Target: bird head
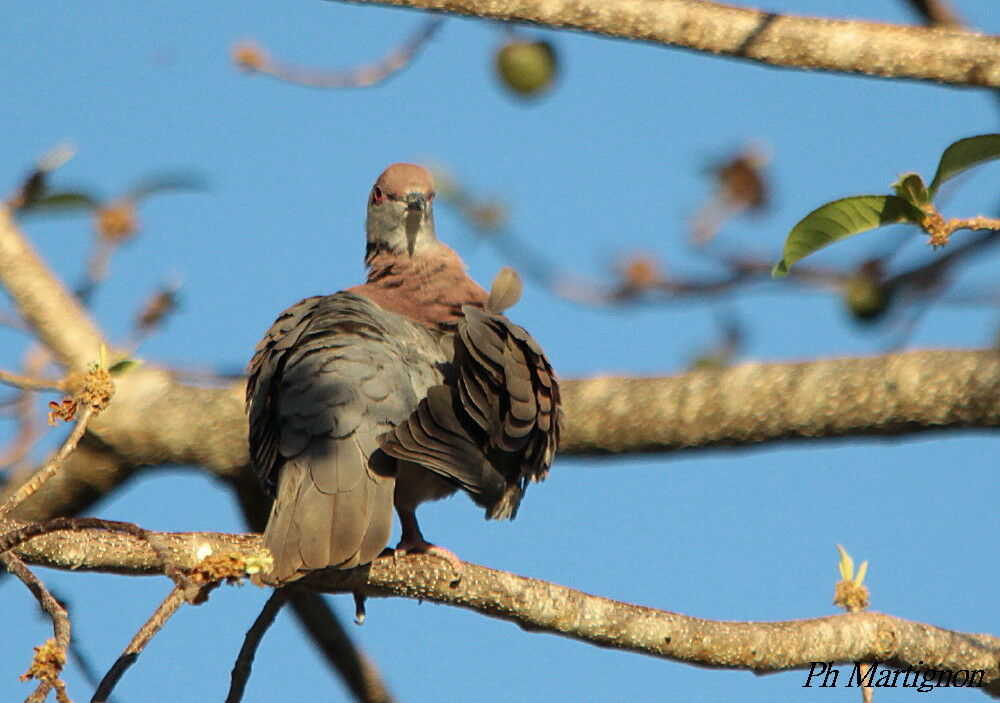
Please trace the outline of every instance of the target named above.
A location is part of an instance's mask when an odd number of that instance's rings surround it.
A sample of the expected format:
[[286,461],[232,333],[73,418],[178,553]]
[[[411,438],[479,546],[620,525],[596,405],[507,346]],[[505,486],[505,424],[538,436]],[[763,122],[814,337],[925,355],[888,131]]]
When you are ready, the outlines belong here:
[[432,213],[432,203],[434,196],[433,179],[426,169],[415,164],[397,163],[389,166],[377,179],[369,195],[366,226],[369,252],[387,249],[398,255],[413,256],[428,245],[436,241]]

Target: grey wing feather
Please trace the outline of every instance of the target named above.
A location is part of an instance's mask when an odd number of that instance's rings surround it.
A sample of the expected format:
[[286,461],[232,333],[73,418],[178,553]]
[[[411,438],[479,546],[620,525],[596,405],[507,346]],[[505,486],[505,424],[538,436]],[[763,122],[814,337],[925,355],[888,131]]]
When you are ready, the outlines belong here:
[[514,517],[527,483],[544,479],[557,448],[561,424],[561,414],[558,381],[542,351],[528,333],[499,313],[466,306],[455,336],[452,364],[445,383],[431,388],[408,419],[380,439],[381,447],[391,456],[423,465],[467,491],[491,518]]
[[301,571],[331,566],[347,568],[372,561],[387,543],[391,526],[395,462],[380,451],[377,438],[407,418],[417,403],[414,377],[428,377],[429,369],[435,372],[432,362],[414,363],[414,349],[426,349],[428,354],[440,354],[434,339],[397,315],[385,311],[366,299],[347,292],[304,300],[282,313],[259,345],[249,367],[247,402],[251,459],[264,488],[277,491],[264,539],[276,559],[270,578],[279,582],[297,577]]

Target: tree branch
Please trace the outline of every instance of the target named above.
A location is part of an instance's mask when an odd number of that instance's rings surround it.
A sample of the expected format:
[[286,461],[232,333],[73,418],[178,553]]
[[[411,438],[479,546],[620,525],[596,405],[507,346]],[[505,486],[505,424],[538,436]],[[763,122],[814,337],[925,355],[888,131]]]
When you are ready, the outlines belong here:
[[[693,371],[673,377],[603,377],[562,382],[567,421],[560,452],[565,455],[595,455],[754,445],[791,439],[907,435],[945,429],[982,429],[1000,427],[1000,352],[984,351],[916,351],[869,358],[828,359],[788,364],[747,364],[715,370]],[[11,517],[44,519],[86,507],[142,465],[182,464],[199,466],[228,481],[241,478],[248,463],[242,381],[221,389],[182,385],[165,371],[146,365],[117,378],[115,401],[90,424],[90,433],[56,476],[14,511]]]
[[319,651],[336,670],[356,700],[362,703],[391,703],[393,699],[379,672],[366,654],[358,649],[344,628],[339,617],[335,615],[319,594],[306,591],[296,591],[291,594],[290,604],[298,619]]
[[407,7],[576,30],[608,36],[664,44],[785,67],[933,81],[958,85],[1000,87],[1000,37],[946,28],[909,27],[872,22],[782,15],[699,0],[350,0],[357,3]]
[[[93,506],[98,500],[129,479],[134,473],[137,467],[124,461],[109,448],[101,443],[91,434],[86,434],[75,451],[64,461],[60,470],[39,490],[12,512],[12,516],[23,520],[42,521],[61,516],[77,514]],[[10,495],[35,472],[33,470],[12,475],[0,491],[0,500]]]
[[568,419],[566,451],[575,455],[627,452],[651,452],[719,446],[742,446],[789,439],[897,435],[948,428],[983,428],[1000,426],[1000,353],[993,350],[977,351],[918,351],[867,358],[828,359],[790,364],[747,364],[716,370],[693,371],[673,378],[597,378],[565,384],[564,399]]
[[10,296],[20,316],[35,332],[41,341],[63,365],[70,369],[81,370],[99,358],[101,346],[105,343],[101,334],[77,300],[51,272],[17,228],[8,210],[0,206],[0,280]]
[[[347,689],[359,703],[392,703],[392,698],[376,666],[357,646],[343,626],[341,620],[319,593],[301,589],[288,589],[288,597],[292,611],[318,651],[338,674]],[[266,526],[271,501],[260,489],[256,476],[246,474],[231,482],[246,523],[251,531],[262,532]],[[248,632],[247,647],[255,647]],[[234,667],[234,678],[238,672]]]
[[961,27],[963,23],[951,7],[943,0],[905,0],[918,15],[929,25],[933,25],[953,27]]
[[30,702],[43,702],[51,689],[56,688],[58,701],[68,700],[65,690],[65,685],[59,677],[70,643],[70,622],[66,611],[36,576],[15,555],[8,553],[0,553],[0,560],[9,572],[18,577],[36,598],[44,611],[49,614],[52,621],[54,638],[36,649],[32,665],[22,679],[35,678],[40,683],[26,701]]
[[[545,582],[466,563],[461,581],[453,587],[451,567],[432,557],[410,556],[403,559],[379,558],[367,569],[318,572],[302,581],[314,589],[332,592],[361,590],[375,596],[394,596],[439,602],[515,623],[529,631],[556,634],[599,646],[611,647],[706,667],[750,670],[757,673],[809,667],[812,662],[877,662],[896,667],[984,670],[983,691],[1000,696],[1000,638],[954,632],[873,612],[851,613],[804,620],[766,623],[711,621],[611,600]],[[20,546],[15,552],[27,562],[50,567],[137,575],[162,573],[163,564],[145,541],[129,534],[86,531],[46,534]],[[210,533],[155,533],[158,546],[179,568],[193,568],[206,548],[258,559],[265,553],[259,536]],[[18,529],[24,524],[8,521],[0,527]]]
[[92,698],[90,703],[106,703],[117,684],[127,669],[133,665],[148,643],[185,600],[185,591],[180,585],[174,587],[149,618],[140,628],[120,656],[101,680]]
[[54,379],[41,379],[0,370],[0,383],[17,387],[27,390],[52,391],[64,392],[66,386],[65,381]]
[[251,671],[256,652],[263,637],[288,599],[290,592],[286,589],[275,589],[263,607],[260,613],[246,634],[245,639],[232,670],[230,688],[224,703],[239,703],[242,699]]
[[368,87],[379,83],[405,68],[422,48],[433,36],[443,22],[443,18],[435,18],[426,22],[405,42],[372,64],[345,70],[336,71],[308,68],[273,59],[253,44],[241,43],[233,49],[233,58],[238,68],[251,72],[258,72],[283,81],[320,89],[335,89]]
[[85,432],[88,424],[97,411],[93,407],[87,406],[78,418],[73,428],[60,447],[50,459],[27,481],[19,485],[15,491],[0,504],[0,517],[5,516],[33,494],[55,475],[64,460],[74,451]]

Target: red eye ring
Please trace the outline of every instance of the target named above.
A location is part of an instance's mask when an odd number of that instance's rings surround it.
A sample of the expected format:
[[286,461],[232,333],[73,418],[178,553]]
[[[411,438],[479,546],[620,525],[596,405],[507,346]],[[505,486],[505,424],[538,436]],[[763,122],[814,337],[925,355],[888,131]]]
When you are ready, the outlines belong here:
[[380,187],[376,185],[372,191],[372,202],[376,204],[381,204],[387,199],[383,191]]

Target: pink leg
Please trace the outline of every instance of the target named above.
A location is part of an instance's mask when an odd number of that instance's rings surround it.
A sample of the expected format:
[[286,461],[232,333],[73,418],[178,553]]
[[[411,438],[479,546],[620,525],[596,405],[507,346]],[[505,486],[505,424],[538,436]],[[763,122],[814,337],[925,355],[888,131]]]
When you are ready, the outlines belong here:
[[452,582],[454,584],[461,580],[463,569],[463,562],[452,552],[442,547],[426,542],[418,525],[414,510],[404,510],[397,508],[400,518],[402,529],[401,541],[397,544],[394,554],[397,558],[410,554],[424,554],[444,560],[453,570],[455,577]]

